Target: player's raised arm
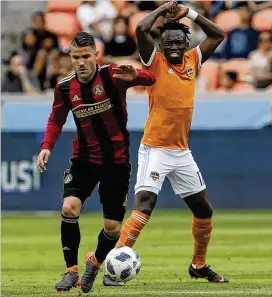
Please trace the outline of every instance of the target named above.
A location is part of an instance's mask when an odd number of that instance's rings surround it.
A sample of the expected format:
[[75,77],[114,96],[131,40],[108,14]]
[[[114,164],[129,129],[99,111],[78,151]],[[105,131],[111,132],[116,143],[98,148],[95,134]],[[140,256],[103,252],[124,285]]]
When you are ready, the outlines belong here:
[[37,165],[41,172],[46,170],[45,164],[46,164],[50,156],[51,152],[61,133],[64,124],[65,124],[66,120],[69,110],[66,106],[63,100],[59,88],[58,84],[55,89],[54,96],[54,100],[51,113],[50,114],[43,139],[41,143],[41,151],[38,157]]
[[204,32],[208,36],[200,43],[200,48],[202,55],[202,59],[201,64],[211,57],[215,50],[218,46],[223,40],[225,36],[224,31],[217,25],[188,7],[184,5],[177,5],[174,10],[169,20],[176,21],[184,17],[188,18],[195,22]]
[[147,70],[137,69],[135,68],[131,65],[115,65],[113,64],[111,69],[113,81],[116,85],[118,85],[122,84],[125,88],[129,88],[129,87],[142,85],[143,86],[148,86],[152,85],[156,82],[156,78],[155,77],[152,73]]
[[161,6],[146,16],[143,20],[139,22],[136,28],[136,34],[139,50],[140,55],[143,62],[147,64],[149,61],[153,52],[155,47],[153,38],[150,34],[152,27],[156,21],[160,16],[164,16],[172,10],[177,4],[173,1],[171,1]]

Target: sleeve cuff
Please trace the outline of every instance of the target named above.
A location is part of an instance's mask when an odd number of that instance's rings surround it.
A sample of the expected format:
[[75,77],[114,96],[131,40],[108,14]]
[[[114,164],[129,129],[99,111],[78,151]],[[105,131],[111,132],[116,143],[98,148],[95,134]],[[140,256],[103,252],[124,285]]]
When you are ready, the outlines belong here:
[[202,68],[203,67],[202,60],[202,55],[199,44],[196,48],[198,55],[198,68]]
[[53,149],[52,145],[48,144],[50,143],[44,142],[41,144],[41,151],[43,149],[47,149],[51,151]]
[[140,55],[140,59],[143,65],[147,67],[149,67],[152,63],[153,60],[156,53],[156,49],[154,46],[154,49],[152,53],[148,62],[146,64],[142,59]]

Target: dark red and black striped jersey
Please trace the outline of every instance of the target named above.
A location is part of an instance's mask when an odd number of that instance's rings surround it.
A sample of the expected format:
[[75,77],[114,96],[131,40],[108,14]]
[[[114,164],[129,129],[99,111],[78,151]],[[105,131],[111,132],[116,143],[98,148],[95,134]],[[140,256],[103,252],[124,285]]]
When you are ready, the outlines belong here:
[[89,83],[85,84],[78,81],[77,75],[73,72],[59,82],[55,89],[53,107],[48,121],[43,140],[41,144],[41,149],[47,149],[52,150],[61,133],[63,125],[65,124],[68,113],[72,111],[77,130],[76,138],[73,141],[73,158],[79,158],[83,160],[95,163],[121,163],[129,161],[129,154],[130,136],[127,127],[127,115],[126,90],[130,87],[138,85],[152,85],[155,81],[155,77],[149,71],[137,69],[138,77],[130,82],[123,81],[113,78],[115,64],[111,64],[106,66],[97,66],[96,72],[93,78]]

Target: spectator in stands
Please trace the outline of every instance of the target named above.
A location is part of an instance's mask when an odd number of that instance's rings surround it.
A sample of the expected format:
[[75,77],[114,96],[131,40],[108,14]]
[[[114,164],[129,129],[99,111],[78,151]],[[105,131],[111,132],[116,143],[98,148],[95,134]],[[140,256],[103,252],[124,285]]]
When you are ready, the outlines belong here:
[[39,91],[39,82],[34,72],[30,71],[25,67],[23,59],[18,53],[14,52],[9,59],[9,61],[5,61],[8,63],[8,70],[4,77],[3,76],[1,91],[4,92],[14,92],[33,93]]
[[39,11],[37,12],[35,12],[32,16],[32,26],[37,37],[39,47],[40,47],[44,46],[41,44],[45,41],[43,40],[52,40],[53,44],[52,45],[53,48],[59,48],[58,42],[58,38],[57,37],[54,33],[47,30],[46,29],[45,15],[43,12]]
[[239,58],[247,58],[250,52],[256,49],[258,41],[258,32],[251,26],[252,18],[252,13],[248,6],[243,6],[239,8],[239,13],[241,21],[241,25],[239,27],[232,30],[229,33],[224,52],[224,56],[226,59]]
[[112,33],[112,23],[113,19],[117,16],[118,12],[114,5],[108,0],[100,0],[98,1],[83,1],[77,10],[77,18],[81,25],[82,30],[89,33],[95,37],[107,41],[111,39]]
[[47,69],[48,65],[52,64],[52,58],[53,60],[57,57],[59,50],[54,47],[54,39],[50,37],[44,39],[41,44],[41,48],[38,53],[37,56],[33,69],[36,74],[37,75],[40,82],[40,88],[42,91],[46,89],[46,79]]
[[240,92],[251,91],[255,90],[249,85],[244,83],[239,83],[238,78],[238,73],[235,71],[226,71],[228,72],[224,72],[221,76],[220,83],[221,87],[216,91],[223,92]]
[[38,40],[36,35],[33,29],[29,28],[23,32],[21,38],[22,38],[21,49],[19,53],[22,57],[24,61],[25,66],[29,69],[32,70],[37,56],[38,50]]
[[258,42],[258,48],[250,54],[249,58],[250,68],[250,73],[253,79],[254,85],[255,83],[256,88],[265,88],[272,84],[272,32],[268,31],[265,31],[260,34]]
[[138,59],[138,54],[137,47],[136,43],[133,38],[129,36],[128,31],[128,19],[123,17],[119,16],[113,21],[113,36],[111,40],[105,44],[105,52],[104,63],[108,63],[117,62],[121,57],[125,57],[134,59]]

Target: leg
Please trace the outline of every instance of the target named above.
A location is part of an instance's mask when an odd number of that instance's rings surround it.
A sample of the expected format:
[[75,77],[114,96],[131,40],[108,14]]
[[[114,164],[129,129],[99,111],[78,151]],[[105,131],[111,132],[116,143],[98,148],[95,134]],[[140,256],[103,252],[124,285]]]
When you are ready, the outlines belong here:
[[[90,252],[86,254],[86,269],[82,278],[82,290],[86,293],[91,290],[97,274],[108,253],[114,248],[119,238],[121,226],[126,210],[127,201],[131,168],[130,164],[114,164],[102,167],[100,184],[99,187],[100,201],[103,206],[104,222],[104,226],[98,237],[98,242],[96,250],[94,253]],[[103,281],[105,285],[109,285],[110,279],[105,275]],[[117,286],[121,283],[114,283],[113,285]]]
[[66,273],[64,273],[63,278],[60,282],[56,284],[56,289],[59,291],[69,291],[72,287],[80,284],[78,272],[78,250],[80,242],[80,231],[78,221],[82,205],[85,200],[91,193],[97,182],[97,180],[89,180],[85,175],[87,169],[76,160],[71,166],[71,168],[65,171],[64,178],[64,195],[63,193],[64,200],[62,209],[61,236],[62,248],[64,257],[66,264]]
[[156,204],[159,191],[160,191],[166,175],[173,170],[174,166],[170,156],[167,154],[167,150],[148,147],[142,144],[139,150],[137,180],[135,187],[135,194],[134,209],[131,215],[122,228],[120,239],[117,244],[117,246],[126,246],[133,247],[142,229],[148,221],[153,210]]
[[189,272],[192,277],[201,277],[213,282],[223,282],[227,281],[224,277],[217,274],[210,269],[206,264],[206,257],[207,249],[210,239],[212,228],[212,218],[213,210],[211,205],[209,202],[205,184],[198,167],[193,158],[190,151],[182,151],[178,157],[176,170],[169,175],[169,178],[176,194],[180,195],[191,210],[193,214],[193,220],[192,231],[194,239],[194,252],[192,264],[189,268]]
[[192,264],[198,269],[200,269],[204,267],[206,263],[206,256],[208,245],[209,244],[212,230],[212,219],[213,209],[211,205],[208,200],[207,190],[202,190],[201,192],[188,196],[183,199],[193,213],[192,232],[194,239],[194,251]]

